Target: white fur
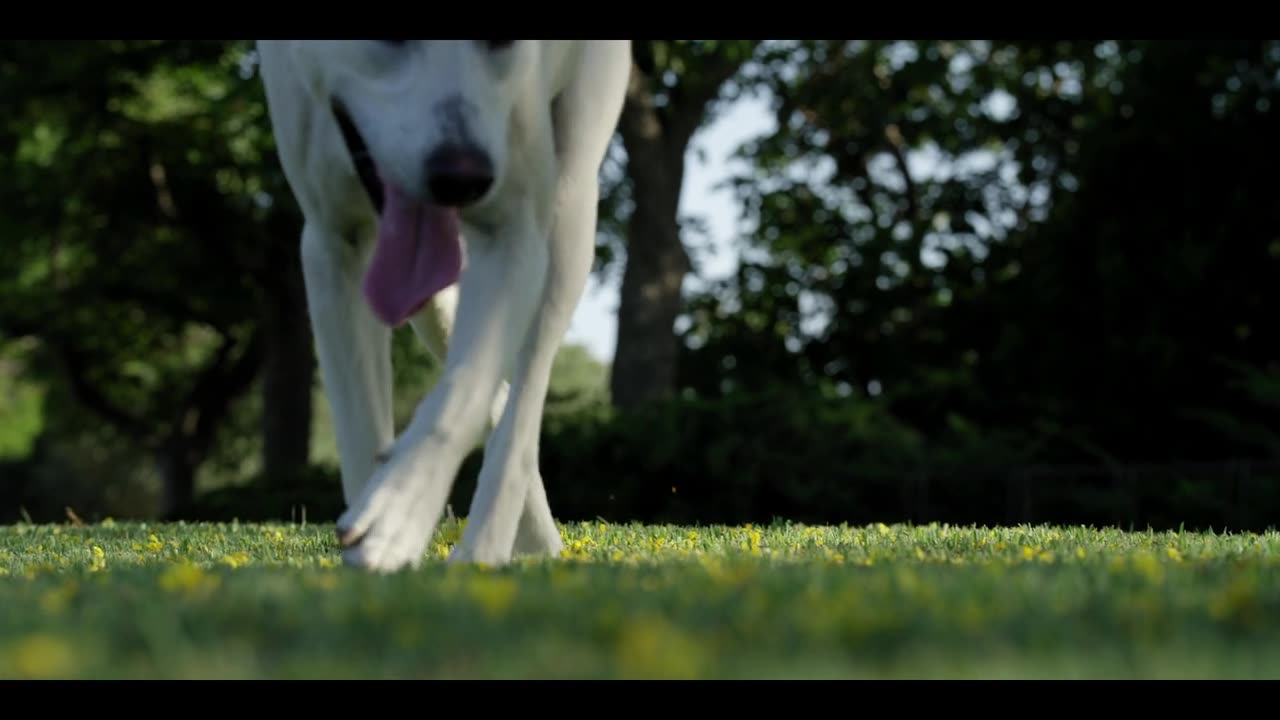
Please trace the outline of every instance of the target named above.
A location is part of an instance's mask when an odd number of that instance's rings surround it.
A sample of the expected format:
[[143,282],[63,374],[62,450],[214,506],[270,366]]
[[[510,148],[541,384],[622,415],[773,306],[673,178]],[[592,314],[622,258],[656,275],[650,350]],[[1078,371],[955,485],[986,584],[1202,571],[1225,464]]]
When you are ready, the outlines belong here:
[[[259,41],[261,66],[282,166],[305,216],[301,253],[322,381],[333,411],[347,511],[339,520],[339,530],[359,539],[343,552],[348,563],[384,572],[418,565],[435,530],[461,461],[491,427],[466,530],[451,560],[505,564],[515,553],[554,554],[562,547],[538,468],[538,442],[552,361],[583,290],[593,256],[600,166],[621,111],[631,62],[629,41],[518,41],[509,49],[495,52],[476,41],[411,41],[398,48],[381,41],[287,41]],[[484,199],[462,213],[466,263],[459,283],[438,295],[410,321],[416,334],[444,365],[443,377],[419,406],[408,428],[393,442],[389,329],[375,318],[359,291],[377,220],[329,107],[332,95],[340,94],[380,169],[411,193],[424,187],[424,158],[433,147],[465,125],[466,134],[493,158],[496,182]],[[466,100],[446,121],[435,109],[451,97]]]

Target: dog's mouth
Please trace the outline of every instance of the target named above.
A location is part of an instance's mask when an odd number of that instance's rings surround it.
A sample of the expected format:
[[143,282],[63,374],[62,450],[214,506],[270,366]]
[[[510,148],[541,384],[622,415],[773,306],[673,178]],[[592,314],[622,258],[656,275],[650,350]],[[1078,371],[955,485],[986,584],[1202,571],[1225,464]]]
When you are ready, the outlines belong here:
[[379,177],[379,173],[367,146],[345,106],[335,97],[331,102],[332,110],[357,173],[377,213],[381,215],[384,209],[385,201],[382,182]]
[[416,313],[438,292],[459,280],[462,266],[462,257],[459,220],[455,211],[415,200],[404,192],[380,172],[353,118],[342,102],[335,98],[331,102],[333,113],[359,178],[378,216],[376,242],[363,283],[364,295],[375,315],[386,324],[393,327],[401,325]]

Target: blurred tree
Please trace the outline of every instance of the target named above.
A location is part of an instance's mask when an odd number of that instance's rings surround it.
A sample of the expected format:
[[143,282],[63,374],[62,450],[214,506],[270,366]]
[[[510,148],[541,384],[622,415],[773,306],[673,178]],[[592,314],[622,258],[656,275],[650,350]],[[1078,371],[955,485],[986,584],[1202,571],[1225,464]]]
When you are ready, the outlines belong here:
[[691,302],[681,385],[705,393],[731,393],[769,384],[803,382],[837,394],[876,396],[913,427],[929,432],[988,433],[1001,426],[1041,438],[1074,457],[1104,458],[1209,457],[1246,450],[1240,442],[1205,437],[1204,412],[1256,413],[1223,395],[1235,378],[1225,371],[1229,360],[1264,369],[1280,355],[1265,309],[1275,299],[1277,208],[1267,197],[1280,53],[1275,42],[1070,42],[805,41],[766,69],[780,131],[743,149],[753,171],[738,182],[753,229],[739,274]]
[[1276,425],[1278,413],[1236,388],[1240,377],[1274,375],[1280,362],[1280,330],[1272,318],[1280,296],[1280,209],[1273,200],[1276,184],[1271,158],[1280,152],[1273,109],[1280,104],[1280,43],[1270,41],[1143,42],[1099,43],[1093,54],[1125,58],[1115,74],[1092,83],[1105,88],[1094,110],[1078,122],[1071,138],[1080,148],[1059,173],[1075,187],[1024,240],[1019,272],[995,305],[1007,328],[992,349],[989,388],[1033,388],[1074,442],[1103,458],[1211,460],[1253,454],[1261,449],[1250,436],[1206,421],[1207,416],[1232,416],[1242,424]]
[[618,408],[629,408],[669,395],[675,388],[678,346],[673,327],[681,308],[683,281],[691,268],[681,234],[678,212],[688,146],[695,132],[715,114],[719,100],[731,98],[740,88],[729,83],[752,57],[758,41],[634,41],[635,59],[619,130],[626,157],[626,176],[605,204],[606,231],[616,217],[625,216],[626,255],[618,313],[618,336],[611,382],[612,401]]
[[306,462],[310,402],[309,341],[298,300],[297,217],[275,162],[260,91],[243,43],[154,41],[100,41],[69,44],[53,55],[44,43],[8,43],[0,53],[0,93],[12,101],[0,126],[0,170],[8,180],[0,190],[7,252],[0,261],[0,328],[8,338],[38,338],[46,376],[67,383],[78,403],[152,455],[164,482],[164,512],[175,512],[191,502],[197,468],[210,452],[221,423],[265,366],[267,466],[278,470]]
[[738,275],[694,304],[688,341],[698,348],[720,340],[730,343],[702,356],[711,364],[689,368],[700,387],[746,388],[781,372],[843,392],[901,391],[911,383],[965,384],[964,342],[949,344],[958,333],[943,331],[947,309],[988,287],[984,266],[1001,246],[1016,246],[1018,230],[1045,216],[1066,133],[1081,98],[1066,92],[1042,98],[1038,82],[1029,88],[1020,79],[1063,63],[1058,55],[1020,54],[1015,46],[979,42],[804,41],[789,44],[765,66],[764,80],[775,102],[779,131],[742,149],[752,171],[735,181],[754,229]]

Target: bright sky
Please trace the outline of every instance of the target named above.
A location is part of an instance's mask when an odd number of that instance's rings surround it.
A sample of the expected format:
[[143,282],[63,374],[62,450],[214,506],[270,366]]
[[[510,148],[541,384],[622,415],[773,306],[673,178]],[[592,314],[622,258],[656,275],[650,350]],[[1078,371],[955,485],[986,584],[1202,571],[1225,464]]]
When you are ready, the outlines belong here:
[[[728,159],[741,143],[774,129],[774,120],[764,100],[748,98],[734,103],[693,139],[686,162],[686,174],[681,197],[680,215],[697,215],[705,218],[715,253],[696,258],[708,278],[723,277],[735,270],[738,254],[735,241],[737,224],[738,206],[728,188],[713,190],[714,186],[726,179],[734,166]],[[619,297],[617,283],[602,284],[593,277],[587,287],[566,337],[566,342],[585,345],[594,356],[605,362],[612,362],[616,340],[616,313]],[[700,162],[695,155],[698,147],[706,152],[706,163]]]

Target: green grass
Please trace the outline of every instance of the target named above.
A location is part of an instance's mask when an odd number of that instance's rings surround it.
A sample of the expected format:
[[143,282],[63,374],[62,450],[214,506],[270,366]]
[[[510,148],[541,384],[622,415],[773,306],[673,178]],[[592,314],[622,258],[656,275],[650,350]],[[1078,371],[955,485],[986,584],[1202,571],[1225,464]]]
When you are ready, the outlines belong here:
[[340,567],[331,525],[156,525],[109,523],[93,526],[15,526],[0,530],[0,677],[98,678],[652,678],[733,678],[1280,677],[1280,534],[1131,533],[1074,528],[836,527],[681,527],[574,524],[565,526],[566,557],[499,569],[449,566],[440,561],[461,531],[456,524],[442,528],[421,570],[377,577]]

